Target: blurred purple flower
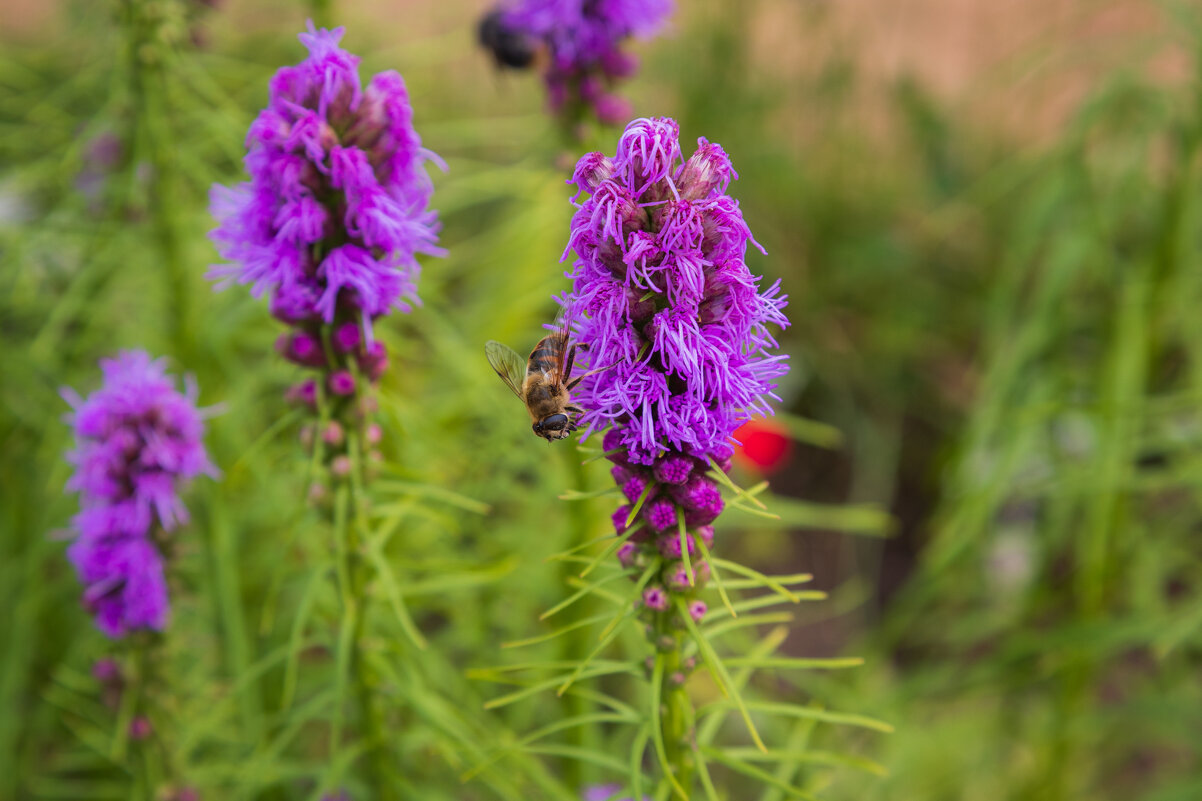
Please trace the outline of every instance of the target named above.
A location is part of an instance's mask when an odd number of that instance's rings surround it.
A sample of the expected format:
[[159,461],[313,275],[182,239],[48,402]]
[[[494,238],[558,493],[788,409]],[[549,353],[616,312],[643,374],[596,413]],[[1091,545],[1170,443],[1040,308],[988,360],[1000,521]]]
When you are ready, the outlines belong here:
[[[269,103],[248,130],[245,164],[251,180],[235,187],[213,186],[210,210],[220,225],[210,234],[222,257],[232,263],[212,268],[219,288],[235,282],[249,285],[254,296],[269,295],[273,315],[312,334],[322,323],[339,327],[350,322],[362,328],[370,343],[370,321],[395,309],[408,311],[417,303],[418,253],[438,254],[436,213],[427,208],[433,188],[424,162],[443,163],[423,146],[412,124],[412,109],[403,79],[395,72],[378,73],[363,89],[358,74],[358,58],[337,46],[345,29],[317,30],[312,24],[299,38],[311,53],[301,64],[281,68],[270,81]],[[314,356],[286,353],[293,361],[312,366],[324,364],[321,350]]]
[[584,108],[591,108],[599,120],[606,124],[618,124],[630,117],[629,104],[611,91],[617,80],[631,76],[637,69],[637,60],[620,49],[627,38],[652,36],[662,28],[673,8],[672,0],[517,0],[502,5],[500,15],[494,23],[509,40],[521,37],[546,49],[542,72],[552,110],[558,113],[569,111],[574,118]]
[[167,375],[162,360],[152,360],[144,351],[126,351],[114,359],[101,360],[104,384],[86,399],[67,388],[62,393],[74,409],[68,418],[75,430],[76,446],[66,457],[76,468],[66,487],[79,492],[81,510],[73,521],[77,536],[67,553],[85,587],[84,602],[103,632],[115,638],[138,628],[163,629],[169,609],[162,559],[151,535],[156,528],[167,532],[188,520],[187,510],[177,494],[181,485],[199,474],[216,474],[203,446],[203,421],[196,407],[196,387],[190,384],[182,394]]

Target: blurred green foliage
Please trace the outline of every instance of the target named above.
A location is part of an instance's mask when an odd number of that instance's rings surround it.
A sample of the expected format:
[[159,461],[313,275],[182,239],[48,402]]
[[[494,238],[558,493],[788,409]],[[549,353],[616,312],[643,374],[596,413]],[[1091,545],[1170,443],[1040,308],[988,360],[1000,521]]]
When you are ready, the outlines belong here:
[[[1161,46],[1186,53],[1195,73],[1175,84],[1123,69],[1100,78],[1069,123],[1047,145],[1008,141],[951,111],[913,79],[872,95],[852,60],[823,63],[809,77],[764,69],[750,24],[755,6],[706,0],[682,15],[676,36],[643,46],[644,72],[628,86],[639,113],[676,116],[685,139],[704,135],[730,152],[741,177],[732,189],[768,255],[749,262],[791,294],[786,409],[842,429],[840,449],[801,448],[792,470],[773,479],[781,522],[729,515],[718,535],[723,553],[769,572],[813,571],[832,599],[800,608],[788,646],[776,618],[738,633],[724,647],[822,657],[849,645],[867,665],[831,676],[770,672],[751,681],[759,705],[790,699],[893,723],[826,727],[753,712],[786,759],[762,799],[784,799],[788,782],[830,799],[1190,799],[1202,796],[1198,745],[1202,564],[1198,559],[1202,272],[1198,271],[1202,39],[1197,12],[1184,3],[1159,7],[1174,23]],[[143,3],[76,3],[54,39],[0,48],[0,600],[9,615],[0,632],[0,798],[126,798],[141,780],[112,758],[123,742],[88,670],[111,647],[86,620],[63,548],[74,500],[66,495],[61,387],[94,388],[97,358],[123,347],[145,347],[198,379],[202,402],[216,407],[208,441],[223,478],[194,486],[174,589],[175,618],[160,667],[178,735],[164,760],[179,777],[224,798],[315,797],[334,780],[366,798],[350,766],[323,763],[336,697],[337,601],[329,587],[330,535],[305,505],[304,460],[280,395],[295,375],[271,350],[276,330],[264,307],[237,290],[214,294],[205,278],[208,186],[240,180],[242,140],[275,66],[296,61],[305,8],[280,4],[271,30],[238,31],[236,21],[151,0]],[[365,55],[364,72],[396,67],[410,83],[419,133],[452,167],[435,181],[448,259],[425,261],[421,310],[379,327],[395,357],[381,397],[387,465],[376,492],[380,535],[369,641],[388,680],[392,743],[404,798],[573,798],[580,783],[610,778],[630,758],[612,721],[563,733],[595,760],[563,761],[564,749],[515,748],[493,763],[490,749],[587,710],[588,697],[544,695],[485,712],[490,666],[553,659],[596,642],[596,630],[514,651],[500,646],[552,631],[538,616],[566,597],[564,566],[546,557],[608,532],[609,501],[559,502],[564,490],[605,487],[604,462],[573,476],[571,455],[532,442],[521,412],[482,360],[481,343],[492,337],[523,348],[551,316],[569,215],[563,153],[533,80],[488,74],[465,19],[447,31],[387,44],[353,17],[347,44]],[[616,676],[589,689],[629,698],[643,683]],[[864,123],[865,102],[883,99],[886,137]],[[623,632],[609,658],[640,655],[638,632]],[[398,593],[430,645],[419,649],[399,612]],[[829,532],[881,533],[884,508],[895,514],[892,541]],[[736,714],[721,732],[735,749],[747,744]],[[733,771],[719,773],[731,799],[749,797]],[[717,699],[716,686],[700,680],[693,689],[700,703]],[[834,537],[836,559],[804,545]],[[191,26],[207,32],[207,47],[190,45]],[[817,14],[796,40],[822,34]]]

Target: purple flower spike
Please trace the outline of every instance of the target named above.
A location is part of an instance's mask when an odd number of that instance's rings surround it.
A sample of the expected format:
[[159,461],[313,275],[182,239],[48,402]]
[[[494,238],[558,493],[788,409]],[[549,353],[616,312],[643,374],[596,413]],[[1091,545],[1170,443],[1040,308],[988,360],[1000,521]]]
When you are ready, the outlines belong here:
[[[784,356],[772,353],[777,343],[768,328],[788,326],[778,285],[762,290],[744,262],[748,244],[754,242],[737,204],[725,191],[736,174],[723,149],[702,139],[698,150],[686,161],[680,152],[678,126],[671,118],[640,119],[628,124],[612,160],[612,175],[603,179],[605,156],[587,154],[577,167],[576,184],[582,192],[596,185],[573,217],[569,248],[576,254],[572,291],[563,302],[567,316],[575,321],[586,367],[608,367],[584,380],[573,396],[586,412],[582,421],[588,433],[608,429],[604,450],[626,447],[622,463],[661,465],[656,480],[674,484],[685,464],[672,456],[724,461],[731,453],[730,434],[749,417],[770,414],[777,380],[788,371]],[[649,216],[638,203],[652,203]]]
[[161,360],[153,360],[143,351],[130,351],[100,362],[105,383],[85,400],[69,389],[62,393],[74,409],[68,418],[75,430],[76,446],[66,457],[76,468],[66,487],[80,493],[80,511],[72,523],[78,535],[66,552],[85,588],[82,600],[101,630],[114,639],[136,629],[163,629],[168,621],[169,605],[162,559],[152,537],[156,530],[169,531],[188,521],[188,513],[177,493],[184,484],[200,474],[216,475],[203,446],[203,420],[195,405],[197,388],[189,384],[186,394],[179,392]]
[[[251,181],[235,187],[213,186],[210,208],[219,225],[210,235],[226,264],[213,267],[211,274],[220,289],[232,283],[247,284],[253,296],[269,295],[272,314],[287,324],[312,326],[320,321],[335,327],[334,348],[345,354],[360,346],[354,338],[361,328],[370,337],[371,320],[394,310],[409,311],[417,302],[418,254],[439,255],[436,214],[428,208],[433,188],[424,163],[441,161],[423,146],[412,124],[412,111],[404,81],[393,71],[376,75],[364,90],[358,74],[359,58],[338,47],[345,29],[319,30],[311,25],[299,38],[310,53],[299,65],[281,68],[270,82],[269,102],[248,131],[245,165]],[[307,346],[311,333],[295,333],[280,350],[286,358],[305,366],[322,367],[321,348]]]
[[[615,531],[629,537],[618,559],[625,568],[650,558],[668,561],[644,607],[659,610],[660,594],[681,596],[693,603],[695,590],[707,582],[711,568],[697,553],[714,545],[713,522],[725,508],[714,471],[729,471],[733,432],[750,417],[770,414],[777,380],[787,372],[786,356],[778,354],[772,328],[788,326],[778,282],[763,290],[745,262],[748,245],[758,246],[728,189],[737,174],[722,146],[704,139],[687,159],[680,149],[678,123],[666,117],[631,121],[620,138],[613,157],[591,152],[580,159],[571,182],[577,188],[567,250],[575,254],[572,291],[561,300],[566,318],[573,320],[580,362],[589,373],[574,393],[587,435],[604,430],[603,450],[614,465],[610,472],[630,505],[643,498],[638,532],[626,533],[627,505],[614,514]],[[686,547],[695,576],[691,582],[682,561]],[[689,614],[700,620],[706,606],[692,603]]]

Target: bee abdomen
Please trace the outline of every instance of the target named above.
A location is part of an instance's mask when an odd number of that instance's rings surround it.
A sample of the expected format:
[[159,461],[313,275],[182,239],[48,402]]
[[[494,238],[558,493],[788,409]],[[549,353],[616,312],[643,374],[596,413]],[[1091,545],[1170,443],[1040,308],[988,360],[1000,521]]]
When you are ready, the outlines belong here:
[[527,374],[549,372],[558,367],[560,360],[559,348],[548,337],[541,340],[531,353],[529,358]]

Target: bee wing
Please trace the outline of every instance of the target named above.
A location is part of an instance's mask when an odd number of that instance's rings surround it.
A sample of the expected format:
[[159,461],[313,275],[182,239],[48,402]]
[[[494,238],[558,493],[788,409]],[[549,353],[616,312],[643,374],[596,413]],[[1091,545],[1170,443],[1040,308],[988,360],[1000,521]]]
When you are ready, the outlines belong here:
[[561,308],[556,318],[553,331],[549,336],[550,342],[558,356],[553,375],[551,377],[554,383],[562,383],[566,377],[566,364],[569,351],[570,325],[565,313]]
[[486,356],[493,369],[518,398],[522,399],[522,386],[525,374],[525,362],[515,350],[497,341],[489,340],[485,347]]

